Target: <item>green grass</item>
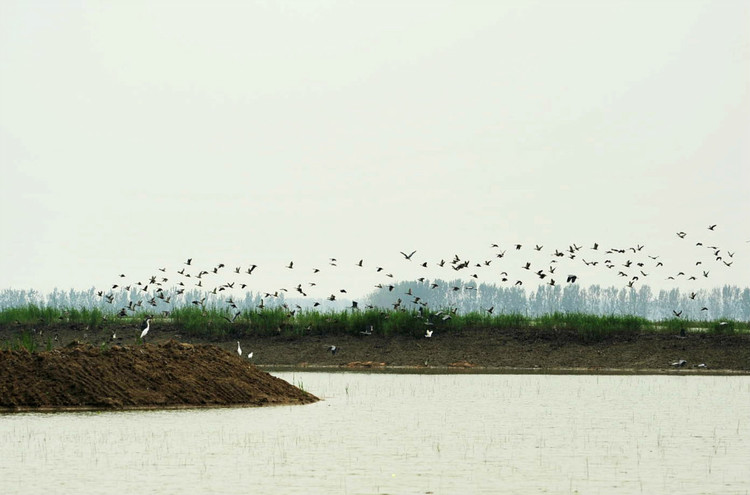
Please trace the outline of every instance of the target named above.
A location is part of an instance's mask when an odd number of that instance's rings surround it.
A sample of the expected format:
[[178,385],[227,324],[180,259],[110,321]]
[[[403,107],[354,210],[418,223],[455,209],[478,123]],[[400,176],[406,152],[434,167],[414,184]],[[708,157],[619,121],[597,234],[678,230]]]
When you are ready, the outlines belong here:
[[0,324],[9,324],[13,323],[28,324],[40,324],[49,325],[55,322],[63,319],[63,311],[50,307],[41,307],[31,304],[30,305],[5,309],[0,314]]
[[722,320],[718,320],[711,323],[707,330],[707,332],[711,334],[728,335],[736,333],[739,329],[739,323],[731,320],[723,319]]
[[32,353],[37,351],[38,345],[31,332],[24,331],[14,339],[7,341],[0,345],[0,349],[9,350],[25,350]]
[[122,317],[96,309],[59,309],[29,305],[0,311],[0,325],[21,327],[24,331],[16,340],[4,344],[5,348],[25,348],[34,351],[37,345],[33,337],[33,329],[60,324],[80,324],[92,329],[113,325],[132,325],[135,329],[145,317],[152,316],[152,329],[169,328],[184,335],[214,339],[241,338],[245,336],[277,336],[292,339],[308,335],[359,335],[372,329],[373,335],[387,337],[396,335],[423,338],[427,329],[435,330],[436,335],[464,331],[498,331],[521,330],[531,332],[572,333],[584,342],[594,342],[646,332],[662,332],[679,334],[682,329],[691,332],[702,331],[710,334],[725,335],[750,332],[750,323],[723,319],[714,321],[694,321],[675,318],[659,321],[650,321],[640,317],[615,315],[601,316],[587,314],[557,312],[533,318],[518,314],[504,314],[492,315],[484,311],[462,314],[452,314],[448,311],[385,310],[377,309],[319,312],[311,310],[291,311],[283,307],[246,310],[236,315],[232,308],[202,307],[193,305],[176,308],[168,315],[154,314],[144,311]]
[[100,309],[74,308],[62,310],[57,308],[49,307],[42,307],[32,304],[30,305],[6,309],[0,312],[0,324],[10,324],[17,323],[23,325],[49,325],[59,322],[63,322],[86,325],[93,328],[102,325],[106,318],[104,313]]
[[574,331],[580,339],[586,342],[602,341],[609,337],[616,336],[636,335],[651,325],[646,319],[634,316],[601,316],[578,313],[554,313],[538,318],[535,322],[535,327],[554,331],[561,330]]

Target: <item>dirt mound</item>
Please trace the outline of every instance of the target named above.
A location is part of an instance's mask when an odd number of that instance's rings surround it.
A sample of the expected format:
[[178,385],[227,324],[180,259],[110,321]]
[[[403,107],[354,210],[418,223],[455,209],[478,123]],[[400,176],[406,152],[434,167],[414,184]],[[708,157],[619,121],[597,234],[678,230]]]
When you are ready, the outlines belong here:
[[77,343],[47,352],[31,353],[27,351],[0,351],[0,409],[10,410],[47,409],[100,409],[245,405],[251,406],[310,403],[319,400],[314,396],[260,370],[238,356],[213,345],[192,345],[170,341],[160,345],[145,344],[141,346],[101,348]]

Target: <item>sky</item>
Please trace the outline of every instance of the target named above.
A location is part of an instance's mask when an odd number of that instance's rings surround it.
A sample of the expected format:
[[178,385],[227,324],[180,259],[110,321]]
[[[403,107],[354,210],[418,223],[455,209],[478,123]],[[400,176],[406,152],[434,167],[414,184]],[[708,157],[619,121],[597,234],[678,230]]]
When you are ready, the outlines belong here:
[[[622,285],[624,278],[602,267],[609,256],[600,250],[645,246],[631,257],[660,256],[666,267],[637,281],[656,287],[749,286],[750,277],[750,96],[750,4],[745,1],[563,1],[559,2],[345,1],[2,1],[0,6],[0,289],[107,288],[124,273],[131,282],[165,271],[259,266],[246,280],[248,290],[269,291],[311,281],[314,267],[322,294],[346,287],[350,295],[366,294],[390,272],[396,280],[420,276],[448,279],[471,275],[434,266],[442,258],[495,263],[481,273],[481,282],[496,282],[501,269],[520,279],[525,261],[546,270],[554,249],[582,248],[559,272],[579,274],[581,284]],[[668,279],[682,270],[708,269],[711,277]],[[599,259],[597,268],[578,262]]]

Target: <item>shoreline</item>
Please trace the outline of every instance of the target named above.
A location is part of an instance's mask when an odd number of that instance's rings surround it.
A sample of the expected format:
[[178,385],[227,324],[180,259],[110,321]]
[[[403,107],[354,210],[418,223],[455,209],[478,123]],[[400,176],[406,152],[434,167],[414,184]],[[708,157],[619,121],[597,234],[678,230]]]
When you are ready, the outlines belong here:
[[341,365],[311,364],[295,365],[276,364],[256,365],[257,368],[269,373],[278,372],[291,372],[310,373],[314,372],[337,373],[372,373],[395,374],[484,374],[531,375],[606,375],[701,376],[750,376],[750,370],[680,368],[672,369],[601,368],[569,367],[541,368],[480,366],[426,366],[388,365],[361,365],[354,363]]

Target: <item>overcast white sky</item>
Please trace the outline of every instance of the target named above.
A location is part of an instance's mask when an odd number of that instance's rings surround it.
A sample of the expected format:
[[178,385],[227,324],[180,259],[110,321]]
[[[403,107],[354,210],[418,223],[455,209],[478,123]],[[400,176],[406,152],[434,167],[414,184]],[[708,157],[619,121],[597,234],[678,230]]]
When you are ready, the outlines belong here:
[[[735,253],[731,268],[716,263],[702,286],[726,283],[748,286],[750,241],[750,4],[746,1],[504,1],[500,2],[176,1],[1,1],[0,6],[0,288],[34,289],[107,287],[122,272],[137,281],[163,267],[176,271],[189,256],[197,268],[259,265],[248,289],[267,290],[307,281],[313,267],[325,268],[318,282],[361,294],[383,279],[373,268],[381,265],[400,279],[419,275],[452,279],[457,273],[415,269],[418,262],[460,257],[480,261],[515,243],[544,245],[544,254],[576,244],[626,248],[640,243],[675,269],[694,268],[694,260],[712,254],[693,246],[698,240]],[[584,274],[580,283],[622,284],[610,270],[571,265],[566,271]],[[517,272],[526,256],[521,251],[502,269]],[[640,281],[656,287],[672,282],[659,275]],[[418,250],[411,265],[398,252]],[[338,259],[339,268],[327,265],[329,256]],[[488,268],[485,282],[498,278]],[[364,258],[364,269],[352,265]]]

